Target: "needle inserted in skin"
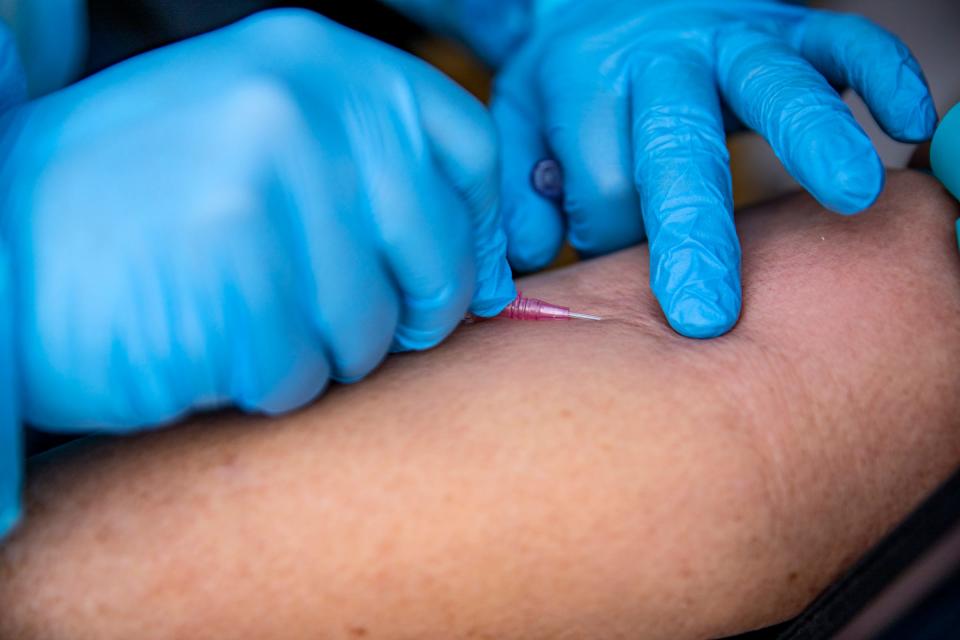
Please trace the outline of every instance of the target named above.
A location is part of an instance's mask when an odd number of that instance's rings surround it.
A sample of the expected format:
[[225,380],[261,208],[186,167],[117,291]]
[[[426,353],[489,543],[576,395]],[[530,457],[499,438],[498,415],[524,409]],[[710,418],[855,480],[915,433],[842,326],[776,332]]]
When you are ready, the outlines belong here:
[[522,294],[501,313],[499,317],[515,320],[566,320],[577,319],[595,321],[599,321],[603,318],[593,315],[572,312],[569,308],[556,305],[534,298],[526,298]]

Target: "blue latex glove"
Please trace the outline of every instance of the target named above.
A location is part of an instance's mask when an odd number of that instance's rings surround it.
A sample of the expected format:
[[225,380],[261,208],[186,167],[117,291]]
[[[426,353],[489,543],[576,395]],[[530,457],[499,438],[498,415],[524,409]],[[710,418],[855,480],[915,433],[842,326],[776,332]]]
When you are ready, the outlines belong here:
[[[540,0],[529,37],[499,75],[493,108],[504,143],[502,204],[512,264],[523,271],[543,268],[554,258],[565,237],[585,256],[607,253],[649,238],[652,288],[673,328],[686,336],[707,338],[725,333],[737,322],[741,306],[740,249],[733,222],[731,184],[724,128],[723,105],[766,138],[790,173],[827,208],[849,215],[872,205],[884,186],[884,169],[871,143],[830,84],[849,85],[863,97],[884,129],[899,141],[920,141],[930,137],[936,122],[935,110],[920,68],[905,46],[894,36],[863,18],[756,0]],[[547,156],[555,156],[564,167],[566,191],[561,211],[530,188],[531,167]]]
[[[960,105],[956,105],[948,112],[938,127],[930,149],[930,158],[933,172],[956,199],[960,200]],[[956,223],[958,246],[960,246],[960,219]]]
[[26,420],[44,427],[63,430],[101,428],[123,431],[167,422],[193,410],[232,404],[249,411],[279,413],[302,406],[320,393],[330,378],[351,383],[369,374],[389,350],[429,349],[448,336],[469,309],[480,316],[496,314],[515,297],[497,205],[498,183],[495,127],[481,104],[425,63],[306,11],[267,12],[218,32],[139,57],[18,111],[16,144],[2,165],[5,229],[18,276],[19,340]]
[[[19,394],[19,379],[14,344],[18,313],[15,304],[15,292],[11,261],[5,243],[0,239],[0,540],[15,525],[20,516],[20,490],[24,457],[20,419]],[[20,62],[11,32],[0,22],[0,114],[8,113],[22,104],[26,96],[26,78]],[[6,150],[11,138],[11,131],[1,123],[8,118],[0,118],[0,158]]]
[[22,443],[22,431],[19,419],[18,381],[14,355],[14,338],[15,314],[13,304],[13,283],[8,256],[0,249],[0,539],[14,527],[20,516],[20,497],[24,455]]
[[18,42],[27,76],[31,96],[43,95],[64,86],[79,74],[82,68],[87,44],[87,0],[0,0],[0,17],[12,30]]

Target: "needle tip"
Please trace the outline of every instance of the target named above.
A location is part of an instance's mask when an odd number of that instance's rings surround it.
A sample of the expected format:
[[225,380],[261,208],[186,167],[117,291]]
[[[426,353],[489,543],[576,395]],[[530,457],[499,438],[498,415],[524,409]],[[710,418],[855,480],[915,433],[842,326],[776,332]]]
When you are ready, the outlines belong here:
[[601,321],[603,318],[593,315],[585,314],[573,312],[570,312],[570,317],[576,319],[586,320],[593,321]]

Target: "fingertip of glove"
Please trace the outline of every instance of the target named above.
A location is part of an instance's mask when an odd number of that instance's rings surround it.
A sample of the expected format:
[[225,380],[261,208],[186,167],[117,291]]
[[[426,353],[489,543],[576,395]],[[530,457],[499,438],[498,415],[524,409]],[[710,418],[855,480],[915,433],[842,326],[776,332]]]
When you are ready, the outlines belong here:
[[496,292],[486,296],[476,298],[472,304],[470,310],[472,314],[482,317],[493,317],[498,315],[512,302],[517,298],[517,290],[515,285],[511,279],[508,283],[499,287]]
[[871,148],[872,158],[867,162],[859,166],[845,167],[834,174],[832,198],[824,202],[832,211],[848,216],[857,214],[871,207],[880,196],[885,186],[886,172],[881,160]]
[[705,339],[716,338],[729,332],[739,320],[741,307],[740,295],[728,284],[723,284],[718,287],[707,288],[703,283],[685,287],[674,295],[666,315],[669,323],[676,332],[688,338]]
[[907,143],[918,143],[927,141],[932,137],[936,129],[939,119],[935,104],[931,96],[924,90],[925,95],[912,107],[904,125],[899,131],[890,134],[899,141]]
[[470,312],[480,317],[491,317],[498,314],[517,297],[517,291],[513,278],[513,274],[505,252],[499,253],[492,259],[478,270],[477,286],[470,307]]
[[[370,374],[363,374],[365,375],[347,376],[336,376],[331,379],[338,384],[347,385],[355,384],[361,382],[367,378]],[[390,353],[403,353],[411,351],[411,349],[397,348],[395,349],[391,347]]]
[[564,227],[561,216],[553,204],[532,193],[524,193],[505,200],[510,200],[503,208],[503,218],[507,241],[507,256],[510,264],[515,269],[522,272],[530,272],[542,270],[552,262],[561,249],[564,238]]
[[870,139],[862,131],[859,135],[835,143],[833,150],[835,154],[830,161],[816,164],[817,173],[809,183],[818,185],[810,190],[824,206],[835,212],[845,215],[853,215],[871,207],[882,193],[885,184],[886,170]]
[[513,233],[509,234],[507,253],[509,264],[517,271],[524,273],[529,273],[543,270],[553,262],[559,253],[563,243],[563,231],[557,231],[555,237],[552,229],[542,229],[540,233]]
[[898,72],[891,72],[890,76],[894,83],[895,90],[891,91],[890,98],[878,106],[881,123],[889,134],[898,141],[916,143],[928,140],[933,134],[938,121],[938,115],[929,87],[922,70],[911,56],[901,67]]
[[519,246],[512,246],[508,251],[509,260],[511,265],[518,271],[522,273],[530,273],[542,270],[552,263],[557,254],[558,250],[554,250],[552,247],[539,244],[530,245],[525,243]]
[[828,126],[818,126],[792,139],[784,162],[796,178],[821,204],[832,211],[846,215],[857,213],[871,206],[882,192],[885,181],[885,168],[872,140],[857,122],[848,113],[832,119]]
[[326,391],[329,385],[330,380],[326,371],[320,381],[305,379],[303,384],[287,389],[278,390],[273,396],[260,399],[249,408],[245,408],[249,412],[257,412],[269,417],[277,417],[297,411],[310,405]]
[[[393,354],[414,351],[425,351],[436,347],[448,337],[453,329],[449,328],[420,330],[409,327],[399,327],[390,350]],[[362,378],[348,380],[348,384],[358,381]]]

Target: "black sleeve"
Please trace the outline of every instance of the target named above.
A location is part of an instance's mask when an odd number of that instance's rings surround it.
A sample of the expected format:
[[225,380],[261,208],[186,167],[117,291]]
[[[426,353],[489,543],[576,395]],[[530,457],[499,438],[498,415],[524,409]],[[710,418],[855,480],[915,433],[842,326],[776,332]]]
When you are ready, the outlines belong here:
[[902,640],[954,640],[960,637],[960,472],[958,472],[885,539],[865,556],[840,580],[829,588],[797,619],[774,628],[740,636],[735,640]]

